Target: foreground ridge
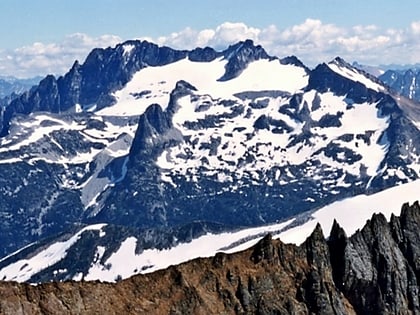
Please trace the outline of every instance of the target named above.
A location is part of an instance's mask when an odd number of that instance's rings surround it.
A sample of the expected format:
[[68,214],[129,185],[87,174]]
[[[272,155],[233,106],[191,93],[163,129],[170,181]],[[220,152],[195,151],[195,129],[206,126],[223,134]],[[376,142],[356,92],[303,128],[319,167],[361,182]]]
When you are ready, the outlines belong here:
[[92,282],[43,283],[37,286],[7,282],[0,283],[0,314],[7,314],[228,314],[416,314],[420,313],[419,298],[420,255],[420,206],[418,201],[411,206],[404,203],[400,217],[392,216],[389,223],[382,214],[374,214],[363,228],[350,237],[346,236],[344,231],[335,221],[328,241],[324,237],[320,224],[301,246],[282,243],[268,235],[253,247],[231,255],[220,253],[211,258],[201,258],[146,275],[139,275],[115,284]]

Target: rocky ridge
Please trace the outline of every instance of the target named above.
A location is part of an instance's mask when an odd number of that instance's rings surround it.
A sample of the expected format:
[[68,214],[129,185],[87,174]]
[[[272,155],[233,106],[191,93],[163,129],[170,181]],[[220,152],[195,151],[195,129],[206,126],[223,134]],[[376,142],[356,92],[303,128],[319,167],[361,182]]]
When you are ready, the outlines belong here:
[[393,70],[389,69],[378,77],[380,79],[394,90],[400,94],[411,99],[419,101],[420,99],[420,86],[419,82],[420,76],[420,71],[417,69],[397,70]]
[[388,223],[382,214],[375,214],[363,228],[348,238],[338,224],[334,224],[329,239],[325,239],[319,225],[301,246],[284,244],[268,235],[253,247],[231,255],[220,253],[211,258],[201,258],[151,274],[135,276],[115,284],[92,282],[43,283],[37,286],[7,282],[0,283],[0,314],[168,314],[419,314],[420,240],[418,232],[420,225],[420,206],[418,201],[411,206],[403,205],[400,217],[393,216]]
[[[420,178],[420,108],[416,102],[407,103],[376,79],[351,66],[339,58],[310,70],[295,57],[278,58],[270,55],[247,39],[219,52],[209,48],[198,48],[191,51],[177,50],[142,41],[128,41],[113,48],[93,50],[83,63],[76,62],[67,74],[59,78],[48,76],[35,87],[0,110],[0,231],[0,269],[19,260],[18,274],[25,274],[24,281],[39,281],[81,279],[98,259],[107,268],[106,259],[113,256],[121,244],[147,234],[149,241],[135,243],[133,255],[148,249],[171,248],[209,232],[231,231],[277,223],[352,196],[375,193],[391,187],[408,184]],[[30,259],[39,267],[41,262],[32,259],[43,251],[46,240],[54,248],[60,248],[53,261],[43,264],[44,274],[38,273],[23,260]],[[72,254],[86,253],[83,266],[74,267],[74,259],[63,252],[63,233],[74,237],[83,229],[85,233],[74,243]],[[2,279],[18,280],[17,274],[7,273]],[[160,237],[162,230],[171,232]],[[18,249],[18,256],[10,257]]]
[[12,101],[20,95],[26,91],[28,91],[40,81],[43,77],[36,77],[24,79],[20,79],[15,77],[9,76],[0,76],[0,107],[4,107],[8,105]]

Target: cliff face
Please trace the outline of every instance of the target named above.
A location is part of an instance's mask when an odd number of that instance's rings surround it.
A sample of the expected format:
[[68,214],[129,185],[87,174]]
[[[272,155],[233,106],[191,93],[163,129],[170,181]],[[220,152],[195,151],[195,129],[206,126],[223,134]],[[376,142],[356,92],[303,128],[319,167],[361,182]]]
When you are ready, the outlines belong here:
[[301,246],[286,244],[267,236],[252,248],[232,255],[218,254],[212,258],[198,259],[151,274],[137,276],[114,284],[86,282],[45,283],[37,286],[13,283],[0,283],[0,314],[7,314],[419,314],[420,238],[420,206],[416,202],[413,206],[404,205],[400,217],[393,216],[388,224],[383,215],[374,215],[361,230],[348,238],[338,224],[333,225],[330,238],[326,241],[319,225]]

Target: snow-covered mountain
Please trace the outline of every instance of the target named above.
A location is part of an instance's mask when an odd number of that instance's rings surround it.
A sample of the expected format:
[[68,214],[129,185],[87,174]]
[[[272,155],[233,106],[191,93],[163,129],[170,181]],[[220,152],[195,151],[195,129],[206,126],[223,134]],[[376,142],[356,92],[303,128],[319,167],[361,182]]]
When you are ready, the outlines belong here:
[[[420,113],[418,104],[391,91],[376,78],[351,66],[339,57],[310,70],[295,57],[278,58],[268,55],[261,46],[256,46],[250,41],[240,42],[220,52],[208,48],[180,51],[142,41],[129,41],[112,48],[93,50],[83,64],[76,63],[64,77],[47,76],[39,85],[12,102],[1,113],[0,168],[2,184],[0,188],[0,235],[3,257],[31,243],[36,243],[1,261],[2,270],[22,270],[16,279],[33,281],[84,277],[89,279],[90,269],[97,265],[97,275],[108,262],[111,271],[103,279],[151,270],[158,264],[154,261],[140,263],[124,273],[118,269],[119,247],[131,254],[172,247],[210,233],[230,232],[281,222],[340,200],[361,194],[372,194],[398,185],[414,183],[420,176]],[[36,256],[27,266],[9,264]],[[4,274],[8,280],[15,277],[9,272]],[[285,227],[282,222],[276,229]],[[193,254],[181,257],[193,258]]]
[[366,72],[378,78],[388,86],[396,93],[400,94],[403,96],[416,101],[420,101],[420,83],[419,85],[420,76],[419,65],[392,65],[372,66],[360,64],[354,61],[352,65],[356,68]]
[[388,70],[384,73],[378,77],[380,79],[398,93],[413,100],[420,101],[420,70],[416,69],[408,69],[404,70]]
[[98,280],[112,282],[141,273],[148,273],[187,261],[193,258],[215,256],[218,252],[231,253],[246,249],[254,245],[264,236],[269,233],[287,243],[302,244],[319,223],[324,231],[329,236],[334,220],[338,222],[349,237],[359,229],[376,213],[382,213],[389,220],[392,214],[399,216],[402,204],[419,200],[420,179],[413,182],[393,187],[372,195],[359,195],[335,202],[320,209],[299,215],[280,223],[220,233],[208,233],[168,248],[145,248],[144,240],[145,236],[127,233],[111,243],[108,233],[114,237],[115,229],[104,224],[91,225],[83,228],[73,234],[63,235],[61,239],[31,245],[14,254],[0,260],[0,279],[22,282],[29,281],[35,282],[52,280]]

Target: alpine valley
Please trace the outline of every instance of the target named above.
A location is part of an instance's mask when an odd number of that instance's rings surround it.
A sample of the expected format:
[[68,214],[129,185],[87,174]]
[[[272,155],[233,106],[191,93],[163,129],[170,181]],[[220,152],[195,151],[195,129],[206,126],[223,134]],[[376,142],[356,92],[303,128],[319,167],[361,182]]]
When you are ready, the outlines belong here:
[[210,256],[220,251],[233,252],[255,244],[267,231],[287,242],[302,243],[310,234],[318,221],[328,233],[335,218],[350,236],[375,212],[399,213],[402,203],[417,201],[420,188],[420,103],[398,93],[378,79],[338,58],[310,69],[294,56],[282,58],[268,55],[264,49],[247,39],[219,52],[209,47],[190,50],[176,50],[143,41],[128,41],[111,48],[93,50],[82,64],[76,61],[68,73],[61,77],[47,76],[36,86],[0,108],[0,262],[0,279],[31,283],[55,280],[95,280],[112,281],[155,270],[200,256]]

